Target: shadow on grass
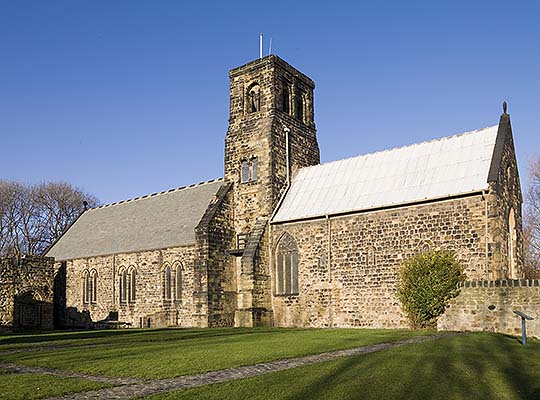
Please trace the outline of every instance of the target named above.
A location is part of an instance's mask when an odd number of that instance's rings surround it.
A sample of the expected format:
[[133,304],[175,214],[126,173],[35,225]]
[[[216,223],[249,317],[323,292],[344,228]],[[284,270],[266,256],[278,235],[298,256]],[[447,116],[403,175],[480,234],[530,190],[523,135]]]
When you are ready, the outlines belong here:
[[488,334],[474,334],[406,346],[364,356],[353,357],[323,366],[308,367],[302,372],[291,372],[296,375],[291,380],[293,393],[278,398],[290,400],[313,399],[455,399],[476,399],[481,400],[504,399],[540,400],[540,385],[536,371],[540,368],[539,354],[540,343],[534,343],[528,350],[517,342],[514,337]]
[[[260,330],[237,328],[227,328],[223,329],[217,328],[203,328],[199,329],[187,328],[162,328],[158,329],[130,329],[108,330],[64,331],[54,333],[37,331],[5,334],[0,336],[0,345],[23,344],[92,339],[101,339],[105,338],[118,339],[135,339],[134,341],[143,343],[157,341],[173,341],[208,338],[243,335],[264,334],[279,334],[280,330]],[[132,337],[140,334],[140,338]]]

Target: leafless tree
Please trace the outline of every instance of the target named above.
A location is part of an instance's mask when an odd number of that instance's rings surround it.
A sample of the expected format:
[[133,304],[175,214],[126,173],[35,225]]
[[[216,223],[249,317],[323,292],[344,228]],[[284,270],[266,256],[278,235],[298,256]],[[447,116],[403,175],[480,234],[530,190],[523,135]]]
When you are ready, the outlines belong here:
[[529,172],[529,186],[526,195],[524,211],[524,254],[525,270],[528,278],[540,278],[540,156],[530,163]]
[[35,185],[29,185],[10,181],[0,180],[0,255],[41,254],[55,241],[84,210],[84,201],[91,207],[98,205],[98,200],[93,196],[67,183],[46,183]]

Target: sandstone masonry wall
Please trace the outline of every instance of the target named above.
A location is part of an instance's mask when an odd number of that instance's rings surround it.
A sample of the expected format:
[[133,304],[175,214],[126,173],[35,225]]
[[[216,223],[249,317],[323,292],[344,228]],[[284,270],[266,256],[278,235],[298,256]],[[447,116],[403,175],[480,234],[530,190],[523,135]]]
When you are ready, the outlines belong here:
[[[430,249],[443,249],[454,250],[465,267],[465,271],[469,279],[482,279],[496,268],[486,250],[486,208],[489,204],[489,198],[480,194],[423,204],[300,222],[292,222],[272,225],[272,245],[274,250],[281,235],[286,232],[293,236],[297,243],[299,251],[299,296],[280,296],[274,295],[272,299],[275,323],[279,326],[348,327],[385,327],[400,328],[408,325],[395,294],[399,269],[403,261],[416,253]],[[271,273],[275,274],[275,255],[273,255]]]
[[[197,243],[197,254],[195,282],[196,286],[195,298],[197,302],[195,311],[200,321],[197,325],[214,327],[223,326],[234,326],[234,318],[236,306],[236,272],[232,257],[229,253],[230,249],[234,247],[235,239],[233,224],[233,211],[232,207],[233,193],[231,189],[232,185],[228,182],[218,192],[215,200],[208,208],[196,229]],[[202,318],[206,318],[206,325],[205,325]]]
[[[118,312],[118,321],[129,323],[133,327],[146,326],[183,326],[187,327],[195,325],[193,320],[194,308],[194,269],[196,253],[195,245],[189,246],[94,257],[66,261],[66,306],[82,313],[87,311],[94,322],[105,319],[112,312]],[[163,269],[165,265],[176,266],[179,261],[183,268],[183,287],[181,299],[164,300],[164,278]],[[136,284],[136,299],[134,303],[120,302],[119,296],[120,284],[119,271],[123,268],[134,267],[137,273]],[[88,304],[83,302],[83,273],[94,269],[98,272],[97,287],[97,302]],[[66,326],[76,325],[77,321],[65,321]],[[60,269],[60,262],[56,269]]]
[[452,300],[445,313],[439,318],[437,326],[438,330],[464,331],[485,331],[498,332],[513,335],[521,335],[521,318],[514,314],[513,310],[519,310],[535,319],[526,322],[527,326],[527,336],[540,338],[540,280],[496,280],[494,281],[468,281],[463,284],[459,296]]
[[[516,279],[524,277],[523,264],[522,205],[522,196],[510,120],[508,114],[502,114],[499,126],[498,139],[495,150],[494,163],[489,177],[492,181],[490,185],[491,192],[497,194],[491,198],[489,213],[490,219],[489,230],[491,237],[489,243],[489,251],[492,256],[492,262],[498,266],[496,273],[485,276],[484,279]],[[515,245],[512,250],[515,261],[515,267],[511,269],[510,262],[509,245],[510,235],[509,222],[511,210],[513,210],[515,219]]]
[[26,256],[24,257],[16,257],[0,258],[0,328],[30,328],[53,329],[53,315],[54,259],[48,257]]

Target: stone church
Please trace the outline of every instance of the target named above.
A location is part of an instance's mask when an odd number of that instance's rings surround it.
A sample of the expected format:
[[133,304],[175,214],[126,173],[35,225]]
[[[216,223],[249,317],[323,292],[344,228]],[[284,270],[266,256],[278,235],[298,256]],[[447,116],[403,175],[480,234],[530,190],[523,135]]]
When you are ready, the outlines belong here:
[[246,326],[361,327],[407,327],[407,322],[394,293],[401,263],[414,254],[432,249],[454,250],[464,266],[469,280],[522,278],[521,192],[509,116],[505,109],[497,125],[421,143],[321,164],[314,117],[314,81],[273,54],[230,71],[230,117],[225,142],[224,177],[196,184],[89,209],[81,215],[47,253],[66,277],[65,305],[88,314],[94,322],[111,316],[133,327],[177,326],[190,327]]

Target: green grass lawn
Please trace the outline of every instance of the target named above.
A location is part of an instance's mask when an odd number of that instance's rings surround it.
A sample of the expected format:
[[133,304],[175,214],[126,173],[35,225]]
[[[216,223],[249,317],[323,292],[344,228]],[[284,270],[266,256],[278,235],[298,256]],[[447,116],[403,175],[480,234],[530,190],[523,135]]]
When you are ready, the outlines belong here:
[[108,385],[72,378],[63,378],[42,374],[4,374],[0,376],[0,400],[29,400],[40,399],[72,393],[107,387]]
[[3,350],[25,346],[60,344],[73,346],[64,349],[40,350],[31,352],[0,355],[0,360],[25,365],[48,367],[95,374],[147,378],[161,378],[192,374],[250,364],[384,342],[388,342],[433,333],[428,331],[338,329],[300,329],[268,328],[244,329],[225,328],[221,329],[179,329],[100,331],[39,335],[5,336],[0,341]]
[[498,334],[476,333],[441,339],[360,356],[349,357],[326,363],[262,375],[257,377],[217,384],[161,395],[147,397],[146,400],[220,400],[225,399],[282,400],[323,400],[379,400],[402,399],[459,400],[540,399],[540,340],[530,341],[524,348],[517,339]]

